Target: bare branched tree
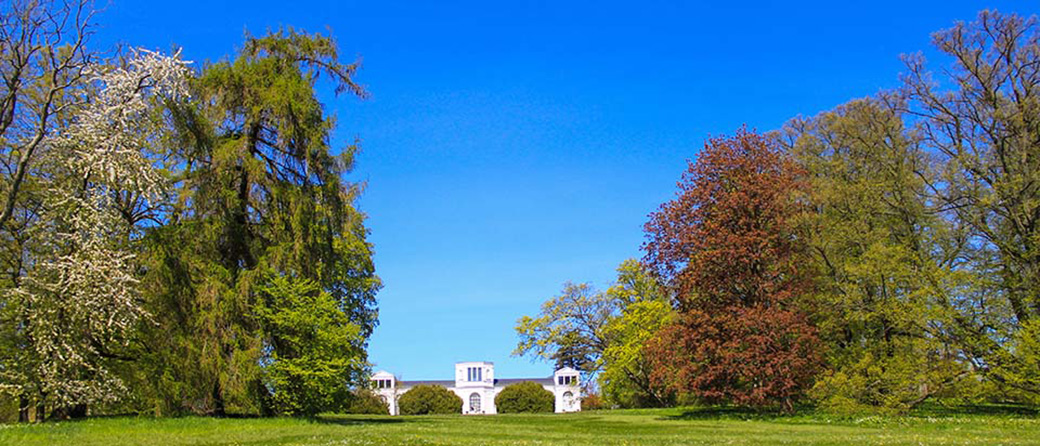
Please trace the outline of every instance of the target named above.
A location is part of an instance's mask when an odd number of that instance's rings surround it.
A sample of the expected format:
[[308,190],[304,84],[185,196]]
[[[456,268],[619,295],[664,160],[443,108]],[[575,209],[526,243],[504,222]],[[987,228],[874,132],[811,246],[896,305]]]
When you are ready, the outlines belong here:
[[82,95],[78,93],[96,56],[88,50],[86,45],[93,32],[92,19],[95,11],[90,0],[69,0],[52,2],[35,0],[13,0],[0,8],[0,141],[0,228],[4,228],[10,221],[28,172],[32,169],[46,138],[63,115],[83,103]]

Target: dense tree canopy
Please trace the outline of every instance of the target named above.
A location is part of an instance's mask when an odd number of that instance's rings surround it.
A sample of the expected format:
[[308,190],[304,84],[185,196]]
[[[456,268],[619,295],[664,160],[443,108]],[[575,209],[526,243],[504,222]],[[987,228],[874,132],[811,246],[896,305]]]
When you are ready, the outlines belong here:
[[419,385],[410,389],[399,397],[398,404],[400,414],[407,415],[450,414],[457,414],[462,412],[463,400],[455,394],[442,386],[430,385]]
[[601,389],[611,404],[626,407],[649,405],[667,405],[671,397],[664,388],[651,383],[648,360],[643,351],[643,345],[661,326],[669,321],[674,312],[668,298],[656,281],[637,260],[629,259],[618,266],[616,282],[604,292],[597,291],[589,284],[565,284],[563,294],[544,303],[541,314],[536,318],[525,316],[519,320],[516,329],[521,338],[514,355],[533,354],[537,357],[554,361],[557,367],[573,367],[585,373],[585,383],[593,381],[592,377],[598,376]]
[[829,349],[830,370],[813,391],[825,405],[842,407],[871,406],[903,411],[935,395],[977,395],[980,390],[989,397],[1036,401],[1040,375],[1035,368],[1037,335],[1033,322],[1037,290],[1035,268],[1035,224],[1040,196],[1036,185],[1037,131],[1038,58],[1040,47],[1036,20],[984,11],[974,23],[961,23],[933,35],[935,45],[953,63],[936,76],[927,70],[921,55],[907,56],[903,88],[847,104],[814,118],[794,120],[784,132],[785,145],[810,174],[812,184],[809,238],[821,288],[817,317]]
[[805,245],[795,226],[803,206],[804,183],[801,170],[768,138],[742,130],[732,137],[710,139],[684,176],[677,199],[663,205],[647,224],[646,262],[677,296],[679,316],[676,322],[663,328],[649,344],[653,380],[672,389],[708,400],[761,406],[779,404],[790,410],[793,402],[810,385],[819,367],[819,344],[815,330],[798,304],[812,291],[804,267]]
[[0,257],[4,265],[0,311],[0,391],[19,397],[20,419],[28,421],[32,404],[37,418],[84,415],[89,410],[146,410],[159,414],[186,412],[221,414],[225,412],[307,414],[344,407],[368,372],[366,346],[377,319],[374,295],[381,285],[374,272],[363,215],[352,206],[361,188],[343,179],[352,167],[356,147],[330,148],[334,123],[316,97],[317,81],[328,81],[338,93],[367,94],[352,78],[358,65],[340,63],[333,39],[288,29],[248,40],[238,57],[192,70],[178,58],[135,48],[111,60],[102,60],[85,47],[92,27],[88,2],[18,2],[0,8],[4,88],[0,93],[3,173],[1,229],[5,241]]
[[958,312],[956,336],[973,366],[995,381],[1040,400],[1040,372],[1029,353],[1040,332],[1036,321],[1040,316],[1040,65],[1040,27],[1036,19],[983,11],[975,22],[963,23],[933,34],[933,44],[953,61],[938,84],[920,55],[905,57],[908,72],[904,77],[905,104],[896,104],[925,148],[936,161],[939,175],[925,184],[929,199],[941,204],[942,216],[965,233],[963,255],[967,262],[957,267],[975,273],[969,291],[942,296],[944,305]]
[[856,404],[905,410],[967,375],[954,359],[946,330],[952,321],[951,314],[937,297],[954,291],[963,278],[955,269],[963,234],[939,217],[936,207],[927,198],[926,183],[937,179],[918,138],[907,132],[897,113],[880,100],[860,100],[808,120],[795,120],[787,126],[789,149],[811,175],[810,211],[807,217],[808,241],[816,268],[819,291],[816,310],[822,336],[830,346],[828,353],[832,371],[817,383],[815,393],[829,406],[844,405],[846,410]]
[[[354,99],[368,96],[356,77],[358,62],[342,62],[334,39],[289,28],[247,38],[238,53],[213,63],[195,64],[173,55],[131,47],[107,56],[88,47],[94,26],[91,2],[14,0],[0,5],[0,401],[16,401],[19,420],[78,417],[93,413],[312,415],[325,411],[386,412],[386,403],[367,389],[368,341],[379,321],[375,297],[380,288],[364,216],[354,205],[364,187],[349,180],[358,146],[332,147],[335,122],[316,92],[325,87]],[[732,136],[710,139],[687,167],[675,198],[661,205],[645,225],[644,261],[625,260],[608,290],[570,281],[534,315],[518,319],[516,355],[528,355],[582,371],[586,387],[598,385],[609,407],[664,406],[687,401],[790,408],[806,395],[827,410],[904,412],[934,397],[1040,403],[1040,22],[984,10],[976,19],[933,34],[933,43],[949,66],[933,73],[921,55],[906,56],[901,88],[847,103],[813,117],[793,119],[777,132],[760,134],[743,129]],[[402,414],[460,413],[463,401],[443,387],[418,386],[400,397]],[[501,411],[552,411],[552,395],[535,383],[506,388],[496,400]]]
[[555,398],[553,394],[538,383],[528,381],[509,385],[502,389],[495,397],[495,406],[498,413],[537,413],[541,412],[550,413],[554,411]]
[[[357,66],[340,64],[332,39],[287,30],[259,38],[249,38],[238,58],[206,67],[194,84],[195,103],[176,111],[181,134],[176,193],[163,225],[150,232],[149,268],[145,279],[153,291],[157,324],[146,329],[152,349],[150,376],[175,376],[171,386],[156,382],[160,402],[183,401],[164,410],[222,413],[228,410],[292,413],[310,413],[335,408],[333,395],[349,395],[348,387],[362,383],[367,368],[365,346],[376,322],[374,296],[380,285],[374,271],[362,215],[351,205],[359,189],[341,178],[351,169],[356,146],[345,147],[335,156],[329,146],[332,118],[325,116],[315,94],[315,81],[327,75],[339,91],[365,94],[351,78]],[[194,383],[189,391],[180,383]]]

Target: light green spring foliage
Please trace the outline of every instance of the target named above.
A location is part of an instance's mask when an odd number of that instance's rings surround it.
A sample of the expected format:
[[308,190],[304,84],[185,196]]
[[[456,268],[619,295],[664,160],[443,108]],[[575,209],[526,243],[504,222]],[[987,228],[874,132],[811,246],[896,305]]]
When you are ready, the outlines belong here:
[[600,369],[600,358],[606,346],[603,329],[608,321],[615,313],[618,303],[604,293],[596,291],[589,283],[575,284],[567,282],[559,295],[543,303],[540,313],[535,317],[523,316],[519,319],[515,328],[520,338],[513,355],[517,356],[529,354],[541,359],[553,361],[557,368],[571,367],[588,374],[597,373]]
[[573,367],[585,373],[587,378],[599,374],[601,387],[610,404],[628,407],[657,406],[669,404],[669,397],[649,384],[649,369],[642,354],[642,345],[668,321],[673,312],[670,301],[637,260],[629,259],[619,265],[617,282],[604,292],[596,291],[591,285],[567,283],[559,296],[545,302],[538,317],[522,316],[516,327],[520,340],[513,355],[530,354],[542,359],[554,361],[557,367]]
[[150,304],[157,323],[143,328],[147,368],[143,374],[143,405],[158,413],[308,413],[337,408],[350,398],[344,387],[364,384],[367,340],[376,324],[375,292],[381,287],[374,271],[363,215],[352,206],[361,188],[342,179],[351,170],[356,146],[341,147],[337,156],[329,143],[334,123],[315,96],[316,81],[327,78],[338,91],[364,97],[364,90],[351,79],[358,65],[339,63],[334,40],[319,34],[303,34],[291,29],[248,40],[236,59],[206,67],[194,84],[194,106],[175,109],[182,148],[170,155],[176,158],[176,191],[167,220],[148,234],[149,267],[145,279],[152,293]]
[[358,347],[363,344],[360,327],[350,321],[330,294],[320,289],[315,282],[271,273],[259,291],[261,303],[256,311],[260,327],[271,347],[264,355],[263,381],[271,390],[269,403],[273,412],[290,415],[313,415],[323,411],[344,409],[351,392],[349,385],[363,381],[365,352]]
[[904,128],[900,115],[881,100],[854,101],[812,119],[792,121],[787,127],[791,151],[809,172],[812,212],[805,222],[818,276],[818,301],[811,305],[823,338],[829,343],[828,360],[832,370],[819,379],[812,393],[825,406],[841,412],[876,406],[897,412],[906,410],[967,375],[965,365],[958,359],[945,331],[952,313],[940,296],[948,294],[955,285],[956,235],[927,202],[927,182],[936,175],[918,141]]
[[603,396],[609,405],[629,408],[640,407],[660,407],[670,405],[675,399],[663,389],[652,385],[650,378],[651,369],[643,351],[644,346],[659,330],[670,322],[675,311],[667,301],[659,300],[650,300],[631,303],[620,315],[609,322],[606,328],[610,341],[608,348],[603,353],[603,370],[598,379]]
[[868,100],[853,102],[811,120],[797,121],[789,126],[790,146],[811,175],[815,213],[807,223],[822,280],[817,313],[822,333],[829,339],[832,373],[820,380],[814,392],[824,405],[844,412],[866,406],[901,411],[933,395],[975,398],[988,388],[988,397],[1040,402],[1040,363],[1035,319],[1040,318],[1040,123],[1040,73],[1036,63],[1040,50],[1040,24],[1035,20],[983,10],[975,22],[961,23],[932,35],[935,46],[953,62],[937,76],[928,70],[921,55],[907,56],[903,88]]
[[[1013,389],[1033,389],[1040,388],[1040,317],[1025,322],[1015,335],[1008,350],[1014,353],[1018,357],[1016,362],[1020,367],[1012,373],[1006,373],[1005,378]],[[1040,404],[1040,397],[1027,393],[1027,399],[1035,404]]]
[[609,343],[602,356],[602,372],[598,377],[601,392],[608,404],[621,407],[657,407],[669,405],[673,402],[673,397],[663,390],[651,384],[650,375],[651,369],[642,348],[659,330],[670,322],[675,312],[668,298],[636,260],[629,258],[618,267],[618,281],[605,293],[620,304],[619,314],[609,320],[603,330]]
[[1040,318],[1040,67],[1040,23],[1035,16],[1030,18],[983,10],[974,22],[962,22],[932,35],[934,45],[953,63],[941,69],[940,77],[927,68],[923,56],[907,56],[903,92],[908,99],[906,117],[939,164],[941,176],[929,185],[936,201],[944,207],[943,216],[963,227],[970,237],[964,247],[965,269],[975,273],[969,289],[950,296],[951,305],[959,309],[955,325],[963,352],[985,376],[1035,402],[1040,402],[1040,373],[1030,349],[1021,347],[1036,343],[1032,320]]

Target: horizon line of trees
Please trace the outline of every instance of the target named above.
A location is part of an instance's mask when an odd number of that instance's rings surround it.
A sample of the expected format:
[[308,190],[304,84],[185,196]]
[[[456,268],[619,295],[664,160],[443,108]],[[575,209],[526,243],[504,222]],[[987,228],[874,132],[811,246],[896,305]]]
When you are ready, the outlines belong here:
[[792,410],[795,403],[807,401],[834,412],[878,411],[900,413],[936,398],[973,402],[997,400],[1040,405],[1040,30],[1036,19],[982,10],[975,21],[933,33],[933,44],[951,63],[937,72],[929,70],[922,55],[906,55],[901,87],[847,103],[811,118],[795,118],[776,131],[760,134],[742,128],[733,136],[710,139],[687,168],[675,197],[649,216],[643,261],[627,260],[619,266],[617,283],[600,293],[587,284],[566,283],[560,295],[546,302],[537,317],[522,316],[516,327],[520,340],[514,354],[540,357],[596,376],[606,404],[628,408],[693,403],[721,403]]

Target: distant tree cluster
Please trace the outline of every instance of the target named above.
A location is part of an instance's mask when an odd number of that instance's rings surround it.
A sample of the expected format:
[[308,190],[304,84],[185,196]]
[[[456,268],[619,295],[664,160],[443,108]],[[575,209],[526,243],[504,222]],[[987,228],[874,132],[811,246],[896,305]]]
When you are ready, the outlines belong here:
[[791,409],[798,400],[810,400],[826,410],[904,412],[935,397],[970,402],[996,400],[1040,405],[1040,30],[1036,19],[983,11],[977,19],[933,34],[933,43],[950,64],[935,74],[920,55],[906,56],[902,87],[848,103],[814,117],[793,119],[780,130],[761,135],[747,130],[708,141],[684,174],[676,197],[650,216],[642,264],[627,262],[623,268],[643,277],[633,293],[594,293],[588,285],[567,285],[561,296],[547,302],[538,317],[520,319],[518,354],[531,353],[596,375],[605,400],[612,406],[648,406],[690,401]]
[[664,387],[652,382],[650,362],[643,346],[655,333],[676,315],[667,296],[657,282],[637,260],[628,259],[617,268],[618,281],[606,291],[600,292],[588,284],[565,284],[561,294],[544,303],[537,317],[522,316],[515,327],[521,339],[513,355],[531,354],[555,362],[556,368],[571,367],[583,372],[585,384],[591,382],[589,377],[598,376],[602,390],[613,403],[626,407],[667,406],[674,400]]
[[553,413],[555,405],[555,396],[538,383],[528,381],[509,385],[502,389],[495,397],[495,406],[498,413]]
[[418,385],[413,387],[400,396],[398,400],[398,406],[401,415],[458,414],[462,412],[464,402],[460,397],[443,386],[435,385]]
[[353,205],[361,188],[342,179],[351,168],[356,147],[330,148],[333,119],[325,113],[314,92],[319,77],[340,92],[363,97],[366,93],[353,79],[357,64],[340,62],[333,39],[287,29],[247,39],[240,52],[229,60],[200,66],[171,55],[134,48],[107,58],[88,45],[95,26],[90,2],[14,0],[0,6],[0,356],[0,400],[16,402],[20,421],[112,412],[309,415],[350,405],[354,389],[367,383],[367,341],[376,323],[375,294],[378,288],[363,216]]
[[355,390],[351,402],[343,412],[354,414],[389,415],[389,407],[387,401],[381,396],[368,389],[362,387]]

